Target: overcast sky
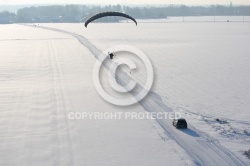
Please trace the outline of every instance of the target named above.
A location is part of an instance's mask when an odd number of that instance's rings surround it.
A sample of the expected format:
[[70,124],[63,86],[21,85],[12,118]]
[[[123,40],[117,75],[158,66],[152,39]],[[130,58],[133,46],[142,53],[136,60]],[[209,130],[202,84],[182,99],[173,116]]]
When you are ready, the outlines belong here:
[[245,4],[250,5],[250,0],[0,0],[0,5],[14,4],[46,4],[51,3],[55,4],[59,3],[68,4],[76,4],[74,3],[81,4],[99,3],[102,4],[177,4],[196,5],[203,5],[218,4],[222,4],[227,5],[231,2],[233,2],[233,4]]

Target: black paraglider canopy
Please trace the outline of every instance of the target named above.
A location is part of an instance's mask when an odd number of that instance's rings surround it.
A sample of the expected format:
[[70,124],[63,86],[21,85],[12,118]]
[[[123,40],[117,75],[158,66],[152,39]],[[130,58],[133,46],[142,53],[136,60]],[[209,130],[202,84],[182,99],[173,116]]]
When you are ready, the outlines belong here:
[[103,13],[99,13],[89,18],[85,23],[85,27],[87,28],[88,24],[95,20],[103,17],[114,16],[118,16],[127,18],[135,22],[136,26],[137,25],[137,21],[132,17],[124,13],[118,12],[101,12]]

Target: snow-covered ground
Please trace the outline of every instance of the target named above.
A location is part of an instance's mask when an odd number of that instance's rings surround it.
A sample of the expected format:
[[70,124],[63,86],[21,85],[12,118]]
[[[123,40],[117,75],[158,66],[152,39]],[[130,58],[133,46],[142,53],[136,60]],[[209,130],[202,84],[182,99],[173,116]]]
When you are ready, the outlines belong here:
[[[250,17],[248,16],[187,16],[183,17],[169,17],[165,19],[142,19],[136,20],[140,23],[170,23],[187,22],[222,22],[228,22],[226,21],[233,22],[248,22],[250,21]],[[129,22],[127,21],[122,21],[125,22]]]
[[71,36],[46,30],[32,28],[19,25],[9,25],[7,26],[1,26],[1,39],[0,92],[1,96],[0,109],[0,121],[1,125],[0,132],[0,165],[54,165],[148,165],[163,165],[170,164],[182,165],[186,163],[187,155],[170,140],[165,140],[159,136],[164,134],[161,130],[158,131],[154,128],[160,128],[153,122],[146,120],[71,120],[67,117],[69,112],[103,112],[132,111],[140,112],[145,110],[137,104],[129,109],[117,107],[109,104],[100,98],[94,87],[92,80],[92,70],[95,59],[88,50],[78,43],[76,39]]
[[[204,165],[223,164],[249,164],[249,160],[242,155],[244,150],[250,149],[250,126],[249,101],[250,97],[249,56],[250,49],[248,45],[250,38],[249,23],[181,23],[174,24],[140,23],[137,28],[132,24],[91,24],[87,29],[81,24],[44,24],[37,26],[56,28],[51,29],[14,25],[0,26],[0,45],[1,49],[0,74],[0,124],[0,165],[165,165],[189,165],[200,164]],[[151,95],[139,104],[129,107],[118,107],[108,104],[97,93],[92,82],[92,71],[95,61],[94,50],[87,47],[88,43],[92,44],[97,50],[105,50],[109,47],[121,44],[132,45],[144,51],[152,61],[155,71],[155,80]],[[190,127],[188,131],[182,132],[172,127],[170,121],[138,120],[71,120],[67,117],[69,112],[110,112],[129,111],[133,112],[158,111],[171,111],[171,107],[176,112],[181,112],[186,118]],[[143,73],[133,73],[137,77],[143,77]]]

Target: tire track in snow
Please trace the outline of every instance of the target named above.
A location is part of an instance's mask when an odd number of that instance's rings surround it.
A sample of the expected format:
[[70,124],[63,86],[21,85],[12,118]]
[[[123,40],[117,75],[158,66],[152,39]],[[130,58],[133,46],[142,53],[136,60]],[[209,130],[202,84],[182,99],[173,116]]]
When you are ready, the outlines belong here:
[[[53,73],[53,94],[55,101],[56,105],[55,106],[56,110],[51,112],[51,126],[53,126],[52,130],[54,130],[55,134],[51,136],[51,141],[52,139],[55,145],[53,147],[55,159],[58,164],[53,164],[56,165],[62,165],[63,162],[66,165],[75,165],[74,162],[74,157],[72,143],[72,132],[70,131],[71,127],[72,126],[70,121],[68,121],[67,116],[66,118],[68,108],[69,108],[64,90],[65,82],[64,78],[62,73],[63,71],[58,63],[58,54],[56,50],[53,42],[49,44],[49,48],[51,53],[50,59],[50,63],[53,69],[51,70]],[[66,146],[63,151],[62,148],[58,148],[62,145],[61,144],[66,142],[67,146]],[[67,131],[65,132],[60,132],[62,131]],[[66,149],[66,154],[65,152]]]
[[[194,164],[197,165],[247,165],[231,152],[227,149],[221,145],[220,145],[218,141],[207,134],[194,128],[191,124],[188,130],[176,130],[172,125],[170,120],[161,119],[157,119],[157,121],[164,129],[169,137],[176,141],[177,144],[184,149],[191,158]],[[141,106],[145,108],[149,112],[173,112],[173,110],[163,103],[163,102],[160,98],[160,96],[152,92],[151,91],[146,98],[140,102]],[[35,27],[40,28],[57,32],[59,32],[70,35],[74,37],[83,45],[88,48],[90,52],[94,55],[96,59],[102,58],[101,51],[95,46],[82,36],[75,33],[72,33],[67,31],[54,28],[46,27]],[[116,75],[118,80],[121,84],[125,84],[132,78],[123,72]],[[130,93],[134,96],[144,89],[142,88],[144,87],[139,86]],[[104,62],[104,66],[108,69],[112,61],[108,60]]]
[[31,95],[32,96],[31,105],[28,117],[28,127],[26,135],[24,153],[25,158],[23,165],[33,165],[36,163],[45,163],[48,165],[74,165],[74,156],[72,144],[73,140],[72,139],[71,122],[67,118],[67,112],[68,106],[65,98],[65,94],[64,90],[65,82],[62,76],[63,74],[57,59],[58,54],[57,53],[53,41],[47,41],[40,45],[38,53],[33,57],[38,57],[37,63],[35,66],[34,83]]

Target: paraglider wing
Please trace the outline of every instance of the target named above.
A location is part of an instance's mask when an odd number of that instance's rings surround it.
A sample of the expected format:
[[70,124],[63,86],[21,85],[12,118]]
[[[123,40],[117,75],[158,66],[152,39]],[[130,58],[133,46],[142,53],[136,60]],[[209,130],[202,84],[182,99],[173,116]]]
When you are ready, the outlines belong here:
[[124,13],[116,12],[101,12],[103,13],[99,13],[89,18],[85,23],[85,27],[87,28],[87,25],[91,22],[95,20],[103,17],[112,16],[117,16],[124,17],[130,19],[135,22],[136,26],[137,25],[137,21],[132,17]]

